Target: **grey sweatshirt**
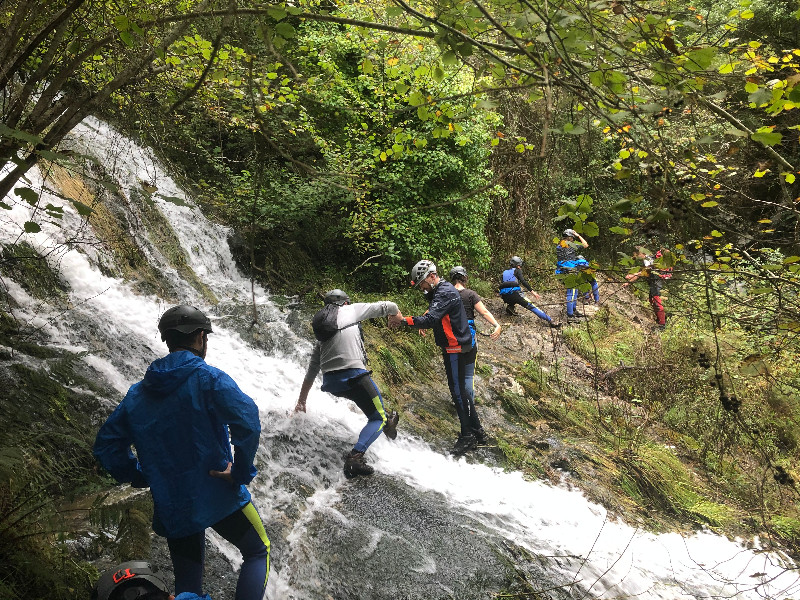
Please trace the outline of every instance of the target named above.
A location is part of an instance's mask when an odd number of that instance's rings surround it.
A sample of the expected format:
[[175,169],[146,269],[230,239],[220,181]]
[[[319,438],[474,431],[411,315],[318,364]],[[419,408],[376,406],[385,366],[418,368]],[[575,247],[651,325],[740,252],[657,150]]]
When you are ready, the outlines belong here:
[[368,319],[388,316],[399,312],[398,306],[393,302],[385,301],[370,303],[358,303],[341,306],[338,312],[337,323],[338,331],[328,340],[324,342],[317,341],[312,353],[309,366],[305,377],[306,381],[314,379],[320,370],[324,373],[345,369],[355,368],[366,369],[364,359],[366,355],[359,329],[355,324]]

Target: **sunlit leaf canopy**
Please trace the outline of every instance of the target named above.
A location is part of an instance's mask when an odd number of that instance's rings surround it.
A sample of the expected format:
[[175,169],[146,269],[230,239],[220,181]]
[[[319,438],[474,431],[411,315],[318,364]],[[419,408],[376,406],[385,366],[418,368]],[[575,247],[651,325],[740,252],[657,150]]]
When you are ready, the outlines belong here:
[[[404,163],[463,146],[475,153],[462,166],[472,168],[473,180],[460,179],[449,195],[426,200],[428,206],[456,206],[503,178],[480,167],[488,153],[508,148],[532,165],[555,149],[558,138],[599,140],[613,151],[595,173],[607,189],[616,184],[613,217],[575,222],[588,235],[615,235],[624,240],[673,230],[672,242],[793,245],[797,239],[773,237],[793,230],[796,219],[798,128],[794,114],[800,98],[797,39],[790,32],[797,16],[766,4],[609,1],[585,2],[559,1],[368,2],[356,3],[312,2],[252,3],[230,2],[93,3],[77,0],[43,7],[23,1],[4,3],[1,23],[7,31],[0,80],[5,93],[0,160],[15,163],[0,183],[0,191],[8,193],[33,162],[48,155],[75,124],[112,101],[123,108],[157,95],[169,114],[179,115],[191,98],[200,98],[222,125],[264,133],[283,155],[294,136],[310,135],[326,161],[303,167],[354,194],[356,208],[349,213],[356,242],[365,254],[412,235],[417,225],[398,218],[423,208],[422,198],[403,199],[409,206],[384,206],[379,189],[409,180],[375,181],[380,164]],[[510,96],[521,99],[541,116],[540,136],[526,137],[508,132],[497,105]],[[311,100],[342,110],[346,142],[327,140],[310,106]],[[353,73],[330,60],[333,45],[352,44]],[[485,226],[486,203],[470,208],[483,216],[473,226]],[[424,250],[430,239],[400,254]],[[680,227],[687,221],[702,224],[684,232]],[[485,261],[489,249],[483,247],[474,258]]]

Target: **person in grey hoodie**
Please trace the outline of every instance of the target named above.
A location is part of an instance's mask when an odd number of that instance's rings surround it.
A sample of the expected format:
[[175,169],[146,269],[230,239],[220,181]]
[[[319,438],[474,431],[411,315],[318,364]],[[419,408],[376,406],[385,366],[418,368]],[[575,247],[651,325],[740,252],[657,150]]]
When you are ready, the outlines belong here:
[[352,400],[366,416],[368,420],[361,432],[355,445],[345,460],[344,473],[347,478],[373,474],[374,468],[365,462],[364,456],[368,448],[383,432],[391,439],[396,438],[399,416],[395,410],[388,417],[385,411],[381,394],[366,368],[367,358],[360,323],[364,320],[392,315],[402,316],[397,305],[389,301],[351,304],[347,294],[336,288],[327,293],[324,300],[326,307],[317,315],[327,315],[329,332],[323,333],[316,316],[314,326],[317,338],[294,412],[305,412],[308,394],[320,370],[323,374],[322,391]]

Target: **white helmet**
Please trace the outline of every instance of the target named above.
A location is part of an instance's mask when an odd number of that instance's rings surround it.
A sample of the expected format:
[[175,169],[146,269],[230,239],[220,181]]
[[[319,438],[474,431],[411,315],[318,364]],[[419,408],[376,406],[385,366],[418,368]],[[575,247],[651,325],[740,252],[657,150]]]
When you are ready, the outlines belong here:
[[437,271],[435,264],[429,260],[421,260],[411,269],[411,283],[412,287],[416,288],[432,273],[436,273]]

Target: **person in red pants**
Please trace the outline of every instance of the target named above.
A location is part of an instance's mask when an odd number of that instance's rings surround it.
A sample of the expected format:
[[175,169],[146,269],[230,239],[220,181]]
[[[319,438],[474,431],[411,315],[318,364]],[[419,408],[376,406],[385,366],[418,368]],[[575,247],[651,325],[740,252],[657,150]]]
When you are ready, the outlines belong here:
[[655,319],[659,328],[663,330],[665,327],[666,316],[661,296],[664,280],[655,265],[655,259],[647,253],[643,247],[637,247],[633,254],[634,258],[642,261],[643,267],[639,272],[626,275],[627,285],[636,281],[641,278],[646,278],[649,285],[649,300],[654,312]]

